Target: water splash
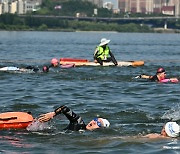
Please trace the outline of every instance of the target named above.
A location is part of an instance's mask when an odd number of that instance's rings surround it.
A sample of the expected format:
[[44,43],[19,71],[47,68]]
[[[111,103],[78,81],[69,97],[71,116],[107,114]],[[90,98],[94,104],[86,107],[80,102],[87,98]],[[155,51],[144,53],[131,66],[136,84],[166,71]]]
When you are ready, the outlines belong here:
[[26,129],[29,131],[42,131],[40,130],[50,129],[50,125],[49,127],[48,123],[44,123],[37,121],[39,120],[35,120],[29,125],[28,126]]
[[169,110],[165,113],[164,114],[161,118],[162,119],[168,119],[174,121],[180,120],[180,104],[176,104],[178,105],[174,105],[174,107]]

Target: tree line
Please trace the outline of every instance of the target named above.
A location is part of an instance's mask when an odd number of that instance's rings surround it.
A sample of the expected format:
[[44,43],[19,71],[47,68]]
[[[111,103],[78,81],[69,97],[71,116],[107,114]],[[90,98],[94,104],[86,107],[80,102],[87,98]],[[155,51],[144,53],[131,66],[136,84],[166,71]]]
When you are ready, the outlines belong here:
[[115,23],[94,22],[71,20],[67,20],[51,18],[35,18],[31,16],[30,15],[22,18],[15,14],[2,14],[0,17],[0,29],[3,30],[35,30],[44,31],[48,30],[67,31],[108,31],[127,32],[148,32],[152,30],[147,26],[146,25],[132,24],[134,23],[120,25],[116,23]]

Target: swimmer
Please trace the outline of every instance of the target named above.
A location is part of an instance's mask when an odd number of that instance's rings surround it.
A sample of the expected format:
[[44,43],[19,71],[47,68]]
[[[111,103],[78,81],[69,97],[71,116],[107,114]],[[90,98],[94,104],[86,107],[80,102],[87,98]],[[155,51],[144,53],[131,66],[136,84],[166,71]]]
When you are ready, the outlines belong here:
[[[9,72],[35,72],[35,73],[40,71],[41,70],[37,67],[32,66],[28,66],[24,68],[21,68],[13,66],[6,66],[8,67],[4,67],[0,68],[0,71]],[[48,66],[43,66],[42,72],[43,71],[44,72],[48,72],[49,70],[47,67],[46,69],[44,68]]]
[[51,58],[51,65],[47,67],[50,67],[48,68],[55,67],[66,68],[70,68],[75,67],[75,64],[69,63],[71,64],[60,64],[60,63],[57,58],[53,58],[52,60]]
[[48,67],[58,67],[59,66],[59,62],[57,58],[53,58],[52,60],[51,58],[51,65]]
[[63,130],[70,130],[74,131],[85,130],[90,130],[90,131],[101,128],[106,128],[110,126],[110,124],[108,120],[103,118],[95,118],[92,120],[86,125],[85,124],[83,120],[80,116],[76,114],[70,109],[66,106],[63,105],[56,109],[52,112],[49,112],[45,114],[40,115],[40,118],[39,116],[38,121],[42,122],[46,122],[52,119],[56,116],[62,113],[63,114],[65,115],[70,122],[69,125]]
[[175,122],[167,122],[163,127],[161,131],[161,134],[154,133],[150,134],[148,134],[142,137],[153,139],[160,138],[175,138],[179,136],[180,128],[180,126]]
[[176,78],[171,78],[167,79],[166,77],[166,73],[164,68],[160,67],[162,68],[158,68],[156,74],[157,75],[152,76],[144,75],[140,75],[134,78],[138,78],[147,79],[151,81],[162,82],[163,83],[170,82],[177,83],[179,80]]
[[45,67],[44,65],[42,69],[43,71],[44,72],[49,72],[49,68],[46,64]]

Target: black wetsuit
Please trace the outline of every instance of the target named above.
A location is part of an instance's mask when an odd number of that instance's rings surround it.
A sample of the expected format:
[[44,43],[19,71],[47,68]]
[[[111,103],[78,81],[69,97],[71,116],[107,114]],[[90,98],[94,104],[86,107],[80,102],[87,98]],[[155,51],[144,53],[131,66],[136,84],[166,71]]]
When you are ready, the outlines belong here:
[[154,75],[153,77],[148,80],[158,82],[159,80],[157,76],[158,75]]
[[34,72],[38,72],[39,70],[39,68],[32,66],[27,66],[26,69],[31,70]]
[[54,113],[55,111],[56,115],[63,113],[67,118],[70,122],[69,125],[63,130],[71,130],[73,131],[86,130],[86,126],[83,120],[80,116],[76,114],[70,109],[66,106],[62,106],[60,107],[56,109],[55,109]]

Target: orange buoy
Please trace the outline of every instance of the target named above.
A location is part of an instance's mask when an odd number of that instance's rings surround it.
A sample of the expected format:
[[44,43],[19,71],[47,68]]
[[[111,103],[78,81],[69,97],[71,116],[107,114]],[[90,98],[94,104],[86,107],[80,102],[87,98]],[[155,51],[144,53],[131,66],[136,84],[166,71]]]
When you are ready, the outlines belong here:
[[0,129],[23,129],[27,127],[34,119],[35,118],[31,117],[33,116],[25,112],[4,112],[6,113],[1,113],[0,116]]

